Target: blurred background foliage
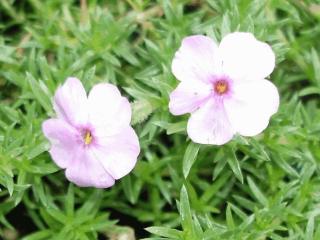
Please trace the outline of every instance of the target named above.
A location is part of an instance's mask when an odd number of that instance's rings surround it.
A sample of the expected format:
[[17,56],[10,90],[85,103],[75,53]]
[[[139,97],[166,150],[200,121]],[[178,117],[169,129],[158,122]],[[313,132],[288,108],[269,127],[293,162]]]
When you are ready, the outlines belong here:
[[[320,105],[320,2],[316,0],[158,0],[79,0],[0,0],[0,236],[7,240],[21,239],[25,240],[60,239],[80,240],[95,239],[184,239],[188,240],[213,239],[303,239],[307,240],[320,239]],[[270,79],[278,86],[281,96],[281,105],[278,113],[272,117],[269,127],[257,137],[245,138],[238,136],[232,141],[222,147],[198,145],[188,141],[185,129],[188,116],[174,117],[168,111],[168,95],[178,84],[170,70],[173,56],[185,36],[193,34],[206,34],[219,42],[224,35],[234,31],[246,31],[254,33],[257,38],[270,44],[277,55],[277,66]],[[55,90],[69,76],[75,76],[81,79],[88,91],[97,82],[110,82],[117,85],[132,103],[134,127],[139,135],[142,149],[137,166],[131,174],[117,182],[111,189],[78,188],[66,181],[64,174],[52,161],[47,151],[49,146],[41,131],[42,120],[54,115],[51,100]]]

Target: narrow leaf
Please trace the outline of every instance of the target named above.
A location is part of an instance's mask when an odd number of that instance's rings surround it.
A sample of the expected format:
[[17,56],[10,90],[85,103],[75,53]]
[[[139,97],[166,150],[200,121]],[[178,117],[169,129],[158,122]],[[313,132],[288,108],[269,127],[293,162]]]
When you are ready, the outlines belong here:
[[259,202],[260,203],[264,206],[266,206],[268,204],[268,200],[267,199],[263,194],[261,191],[250,177],[247,178],[247,179],[249,186],[250,190],[251,190],[255,197]]
[[192,166],[194,163],[197,157],[199,149],[200,149],[200,145],[192,142],[191,141],[187,148],[183,159],[183,174],[186,179],[188,175]]
[[228,153],[230,153],[228,157],[227,156],[227,161],[231,169],[235,175],[238,180],[242,183],[243,183],[243,177],[241,169],[240,164],[236,156],[234,149],[233,149]]
[[192,217],[189,201],[187,190],[185,186],[183,186],[181,190],[180,197],[180,212],[182,228],[186,231],[190,233],[192,235],[194,235],[194,229],[192,221]]
[[172,239],[180,239],[181,233],[180,231],[173,229],[172,229],[165,227],[149,227],[145,229],[145,230],[156,235],[163,236],[161,237],[166,237]]

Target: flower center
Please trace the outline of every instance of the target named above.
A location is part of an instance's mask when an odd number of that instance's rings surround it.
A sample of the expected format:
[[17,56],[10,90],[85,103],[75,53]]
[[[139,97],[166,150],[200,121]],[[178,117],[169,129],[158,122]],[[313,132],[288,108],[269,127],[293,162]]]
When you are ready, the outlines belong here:
[[217,94],[221,95],[227,92],[228,90],[228,82],[225,80],[219,80],[215,82],[214,85],[214,90]]
[[89,145],[92,141],[92,135],[90,131],[88,130],[86,130],[84,137],[84,141],[85,145]]

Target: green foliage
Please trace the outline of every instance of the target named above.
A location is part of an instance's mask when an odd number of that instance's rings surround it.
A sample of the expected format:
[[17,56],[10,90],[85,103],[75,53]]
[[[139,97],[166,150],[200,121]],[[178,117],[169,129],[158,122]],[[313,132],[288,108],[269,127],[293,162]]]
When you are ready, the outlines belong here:
[[[0,0],[0,181],[0,236],[5,239],[14,233],[17,239],[31,240],[52,239],[97,239],[107,235],[112,236],[125,224],[135,229],[138,239],[184,239],[188,240],[207,239],[320,239],[320,149],[320,108],[319,104],[320,86],[320,3],[316,0],[299,1],[295,0],[218,0],[196,1],[176,0],[78,1]],[[270,44],[277,55],[277,66],[270,78],[278,86],[281,97],[281,105],[278,113],[272,117],[268,128],[261,134],[252,138],[237,136],[229,143],[223,146],[211,146],[194,144],[188,140],[186,132],[187,115],[178,117],[171,115],[168,110],[169,94],[179,84],[171,72],[171,61],[184,36],[195,34],[205,34],[219,41],[226,34],[234,31],[246,31],[254,33],[257,38]],[[56,89],[69,76],[75,76],[81,79],[87,90],[98,82],[109,82],[117,85],[132,104],[133,114],[132,123],[139,136],[142,151],[133,173],[118,181],[111,189],[78,188],[67,182],[63,172],[52,161],[47,151],[50,147],[41,130],[43,120],[53,116],[52,97]]]

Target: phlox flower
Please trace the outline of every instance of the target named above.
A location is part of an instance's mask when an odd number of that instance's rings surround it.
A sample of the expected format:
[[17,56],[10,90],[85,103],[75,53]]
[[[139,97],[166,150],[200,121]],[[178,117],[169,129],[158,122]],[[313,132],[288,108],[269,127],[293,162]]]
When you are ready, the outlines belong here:
[[131,115],[131,108],[127,99],[121,96],[120,92],[114,85],[106,83],[102,83],[95,85],[87,96],[84,88],[81,82],[75,78],[68,78],[64,84],[57,89],[54,98],[54,108],[58,117],[49,119],[43,122],[42,129],[44,134],[49,140],[51,144],[50,154],[55,163],[61,168],[66,169],[65,174],[68,180],[79,186],[88,187],[106,188],[112,186],[116,180],[121,178],[130,172],[135,166],[140,149],[139,142],[136,134],[130,125]]
[[245,136],[253,136],[262,132],[267,126],[272,115],[277,112],[279,104],[279,95],[276,87],[265,78],[271,74],[275,66],[275,56],[270,46],[256,39],[251,33],[235,32],[225,36],[218,46],[210,37],[199,35],[190,36],[183,39],[181,46],[175,54],[172,64],[172,72],[180,82],[177,87],[170,95],[169,109],[172,114],[179,115],[191,113],[187,126],[187,134],[195,143],[222,145],[231,140],[236,133]]

